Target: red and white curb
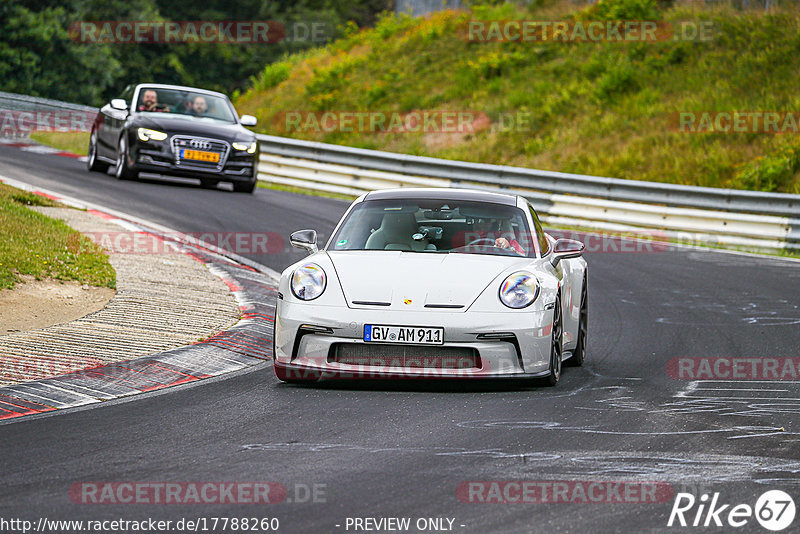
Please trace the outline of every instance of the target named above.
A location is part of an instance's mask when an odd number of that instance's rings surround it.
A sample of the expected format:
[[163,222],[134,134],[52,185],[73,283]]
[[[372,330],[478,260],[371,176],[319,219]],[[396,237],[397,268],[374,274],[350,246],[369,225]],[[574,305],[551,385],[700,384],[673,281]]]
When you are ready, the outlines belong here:
[[76,159],[84,162],[88,161],[88,157],[39,144],[28,141],[23,141],[0,138],[0,145],[18,148],[23,151],[42,154],[49,154]]
[[2,183],[56,200],[66,205],[87,210],[132,231],[148,233],[203,263],[229,287],[239,305],[241,318],[237,324],[198,343],[156,354],[125,361],[96,366],[62,375],[0,388],[0,421],[18,419],[23,416],[92,404],[196,381],[244,369],[270,360],[272,356],[272,336],[277,288],[278,273],[262,265],[218,248],[189,238],[184,234],[151,222],[19,181],[0,176]]

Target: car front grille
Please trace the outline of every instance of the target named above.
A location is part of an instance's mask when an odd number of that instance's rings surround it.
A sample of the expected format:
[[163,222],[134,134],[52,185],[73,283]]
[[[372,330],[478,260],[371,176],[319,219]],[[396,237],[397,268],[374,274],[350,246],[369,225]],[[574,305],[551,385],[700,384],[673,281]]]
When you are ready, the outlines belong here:
[[[227,142],[219,140],[205,138],[186,136],[175,136],[170,140],[175,160],[176,166],[191,168],[220,171],[224,166],[230,152],[230,146]],[[219,154],[219,161],[215,162],[181,159],[180,154],[182,150],[194,150]]]
[[420,368],[441,369],[474,369],[482,367],[480,357],[476,349],[465,347],[451,347],[416,345],[403,345],[352,343],[336,343],[331,346],[327,361],[331,363],[378,367]]

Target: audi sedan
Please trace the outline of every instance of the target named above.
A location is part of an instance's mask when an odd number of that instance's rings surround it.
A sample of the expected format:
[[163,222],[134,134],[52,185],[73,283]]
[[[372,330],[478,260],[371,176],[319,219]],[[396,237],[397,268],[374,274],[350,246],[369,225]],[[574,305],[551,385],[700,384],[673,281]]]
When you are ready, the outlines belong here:
[[152,84],[128,86],[122,95],[100,109],[91,131],[87,164],[90,171],[106,172],[112,166],[117,179],[136,179],[141,172],[184,177],[197,178],[204,187],[214,187],[221,182],[230,182],[236,192],[253,193],[257,180],[258,143],[255,135],[244,126],[256,126],[256,118],[248,115],[239,116],[225,94],[188,87]]
[[291,245],[309,250],[310,256],[285,269],[280,278],[274,333],[274,372],[282,382],[305,382],[328,378],[531,378],[552,386],[560,380],[562,363],[581,365],[585,359],[587,336],[587,268],[580,241],[556,240],[544,232],[534,207],[523,197],[470,190],[406,188],[371,192],[353,202],[322,249],[318,250],[315,230],[302,230],[291,234]]

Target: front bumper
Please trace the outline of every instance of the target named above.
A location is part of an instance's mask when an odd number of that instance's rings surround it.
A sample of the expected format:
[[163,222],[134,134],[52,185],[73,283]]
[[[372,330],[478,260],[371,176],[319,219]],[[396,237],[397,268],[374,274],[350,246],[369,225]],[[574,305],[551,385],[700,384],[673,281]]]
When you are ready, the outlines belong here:
[[[394,310],[358,309],[290,303],[279,299],[276,313],[274,343],[275,369],[279,378],[304,380],[322,378],[499,378],[503,377],[520,378],[543,376],[549,372],[552,324],[552,311],[534,311],[518,310],[500,313],[441,312],[437,311],[413,312]],[[395,325],[444,328],[444,345],[425,346],[426,356],[406,358],[406,345],[378,344],[363,342],[364,324]],[[341,347],[359,345],[358,353],[370,352],[374,346],[375,357],[364,358],[359,364],[344,363],[335,356]],[[468,359],[448,356],[436,357],[441,353],[459,353],[459,348],[462,353],[474,353],[478,356],[476,365],[465,364]],[[505,336],[497,340],[485,337],[500,334]]]
[[235,182],[251,182],[256,179],[257,169],[257,154],[248,154],[234,151],[226,157],[221,168],[200,163],[194,164],[184,161],[177,163],[175,154],[168,140],[158,142],[154,141],[142,142],[137,139],[131,143],[131,153],[135,170],[141,172],[148,172],[173,176],[213,179],[218,181]]

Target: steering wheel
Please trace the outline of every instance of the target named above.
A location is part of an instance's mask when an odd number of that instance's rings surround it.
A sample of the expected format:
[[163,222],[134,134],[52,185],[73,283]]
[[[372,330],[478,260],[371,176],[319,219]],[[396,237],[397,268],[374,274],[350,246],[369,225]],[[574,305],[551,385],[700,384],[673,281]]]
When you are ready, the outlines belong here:
[[467,244],[465,247],[476,246],[483,244],[493,247],[495,247],[496,240],[491,238],[478,238]]

